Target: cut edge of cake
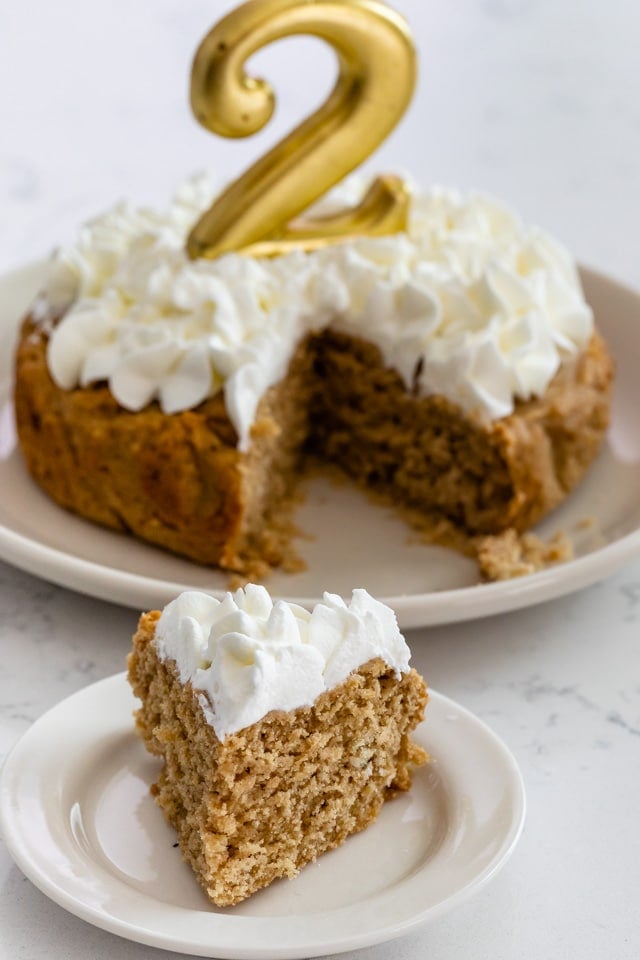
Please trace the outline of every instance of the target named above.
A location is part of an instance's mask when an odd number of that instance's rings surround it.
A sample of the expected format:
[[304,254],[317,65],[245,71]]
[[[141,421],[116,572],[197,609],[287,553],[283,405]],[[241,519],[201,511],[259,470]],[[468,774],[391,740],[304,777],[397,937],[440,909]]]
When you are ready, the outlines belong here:
[[197,408],[167,416],[154,404],[138,412],[122,411],[104,383],[66,392],[54,384],[46,367],[46,332],[27,319],[18,351],[15,399],[18,434],[27,466],[34,480],[60,505],[103,526],[119,529],[193,560],[257,581],[278,566],[291,573],[304,567],[292,542],[296,532],[292,510],[300,496],[299,479],[305,450],[338,467],[373,497],[392,504],[427,542],[440,543],[477,557],[479,537],[498,536],[510,528],[522,534],[560,504],[581,479],[598,452],[609,422],[613,365],[602,339],[595,333],[582,355],[562,367],[543,397],[519,403],[511,416],[486,424],[437,396],[415,397],[406,391],[397,372],[385,367],[375,345],[339,334],[325,334],[321,347],[301,344],[284,379],[264,395],[252,433],[251,450],[240,452],[220,393]]

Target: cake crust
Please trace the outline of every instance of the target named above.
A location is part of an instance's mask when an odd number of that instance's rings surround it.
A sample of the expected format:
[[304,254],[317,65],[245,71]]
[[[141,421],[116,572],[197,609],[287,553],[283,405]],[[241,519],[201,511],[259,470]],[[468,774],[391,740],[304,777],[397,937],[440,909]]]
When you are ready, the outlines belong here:
[[413,768],[427,760],[424,751],[410,740],[410,733],[423,719],[427,696],[423,679],[412,669],[398,680],[381,658],[370,661],[334,688],[322,694],[313,705],[288,712],[272,711],[261,721],[220,740],[205,719],[199,694],[180,682],[174,663],[159,659],[153,641],[159,611],[142,615],[129,660],[129,680],[143,707],[136,714],[136,726],[149,751],[163,758],[163,770],[151,791],[179,838],[181,851],[208,897],[218,906],[232,906],[278,878],[294,876],[302,867],[374,821],[384,801],[410,786]]
[[359,484],[420,519],[436,540],[459,540],[471,553],[476,538],[512,529],[523,533],[559,504],[580,480],[597,454],[609,421],[613,364],[602,339],[595,333],[584,352],[561,369],[542,398],[517,404],[514,414],[489,424],[440,397],[418,397],[407,391],[398,373],[384,366],[379,350],[373,344],[329,329],[300,343],[284,380],[266,393],[259,407],[248,453],[237,450],[237,437],[219,392],[194,409],[165,416],[155,402],[138,412],[122,410],[104,383],[67,391],[55,386],[46,365],[47,332],[29,316],[23,325],[16,361],[15,409],[19,439],[30,475],[58,504],[94,522],[123,531],[196,561],[258,579],[275,566],[293,569],[291,507],[304,456],[309,452],[338,465]]
[[[257,579],[273,566],[295,566],[289,546],[291,537],[290,506],[309,417],[303,399],[310,376],[310,362],[304,350],[298,350],[286,390],[271,390],[263,400],[254,426],[251,452],[243,453],[237,450],[237,435],[227,415],[221,392],[195,408],[166,416],[155,402],[137,413],[122,409],[104,383],[68,391],[57,387],[49,373],[46,356],[48,337],[30,316],[24,322],[16,358],[15,409],[18,434],[26,465],[34,481],[59,505],[95,523],[124,532],[198,562],[238,572]],[[285,437],[276,419],[276,414],[288,424]]]

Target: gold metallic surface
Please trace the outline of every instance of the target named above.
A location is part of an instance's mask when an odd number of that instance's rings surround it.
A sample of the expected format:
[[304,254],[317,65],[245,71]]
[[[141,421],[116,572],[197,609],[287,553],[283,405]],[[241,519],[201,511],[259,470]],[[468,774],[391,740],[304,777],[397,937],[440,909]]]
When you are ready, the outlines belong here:
[[252,166],[219,197],[194,227],[187,244],[188,256],[213,258],[235,250],[257,256],[272,256],[294,248],[313,249],[357,235],[382,235],[406,229],[408,194],[401,179],[391,176],[378,178],[358,207],[327,217],[290,222],[360,164],[377,148],[399,121],[411,99],[416,79],[416,52],[405,20],[378,0],[250,0],[221,20],[206,36],[195,56],[191,81],[191,104],[196,117],[207,129],[228,137],[248,136],[263,128],[272,115],[276,98],[267,82],[246,76],[243,65],[258,49],[292,34],[311,34],[328,42],[337,52],[339,71],[335,87],[323,105]]

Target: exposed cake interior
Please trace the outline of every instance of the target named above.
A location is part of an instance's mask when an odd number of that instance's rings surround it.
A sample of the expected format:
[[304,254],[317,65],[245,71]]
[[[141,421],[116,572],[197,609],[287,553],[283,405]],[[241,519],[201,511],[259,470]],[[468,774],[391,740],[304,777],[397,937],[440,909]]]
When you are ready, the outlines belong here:
[[[317,615],[309,650],[300,652],[291,636],[277,636],[276,623],[292,620],[276,603],[271,617],[270,637],[259,642],[250,657],[248,635],[215,630],[214,670],[240,695],[219,699],[193,684],[209,684],[192,661],[188,668],[185,638],[193,626],[193,616],[173,617],[173,627],[182,634],[179,662],[166,656],[166,635],[158,641],[159,612],[142,615],[129,662],[130,683],[143,704],[137,715],[137,727],[148,749],[164,759],[162,772],[153,792],[165,815],[177,832],[182,853],[211,901],[219,906],[233,905],[280,877],[293,877],[300,868],[374,821],[385,800],[410,786],[412,768],[425,761],[425,752],[411,741],[409,734],[423,718],[426,696],[425,684],[413,669],[398,670],[381,656],[372,657],[315,697],[310,692],[319,681],[318,666],[324,658],[326,678],[343,674],[354,646],[366,657],[370,641],[372,613],[336,607],[337,598],[330,598]],[[218,735],[214,724],[234,727],[251,707],[251,685],[247,675],[258,670],[263,681],[271,675],[256,663],[273,655],[278,664],[275,686],[293,656],[300,687],[284,693],[291,703],[306,693],[313,702],[287,710],[274,709],[242,728]],[[339,619],[350,625],[338,645],[330,623],[340,609]],[[248,619],[237,609],[226,615],[236,627]],[[192,667],[193,681],[180,679]],[[326,634],[318,626],[323,617],[328,623]],[[282,696],[284,687],[262,699]],[[186,601],[192,614],[194,595]],[[395,637],[396,653],[402,649]]]
[[316,366],[318,377],[312,412],[310,443],[328,461],[337,463],[363,486],[386,495],[391,502],[421,511],[426,519],[442,520],[468,538],[509,529],[526,530],[560,502],[575,485],[597,453],[608,420],[612,363],[600,338],[595,335],[581,356],[558,373],[543,398],[518,404],[514,414],[494,423],[466,414],[444,397],[416,397],[406,390],[397,373],[384,365],[374,345],[332,331],[316,339]]
[[544,398],[519,404],[516,413],[491,425],[463,413],[442,397],[416,397],[406,390],[397,372],[384,365],[374,344],[328,330],[302,342],[283,381],[268,390],[259,406],[248,452],[237,451],[235,433],[228,421],[221,394],[209,399],[194,410],[164,416],[155,403],[137,413],[122,412],[104,384],[73,391],[59,391],[46,372],[45,341],[37,328],[27,322],[18,355],[16,415],[23,452],[31,474],[59,504],[101,524],[123,530],[205,564],[215,564],[257,579],[275,565],[295,570],[296,554],[291,545],[291,508],[306,456],[338,465],[360,485],[389,500],[432,539],[475,553],[475,538],[508,530],[525,531],[552,509],[575,487],[597,454],[609,421],[612,363],[601,339],[596,334],[579,358],[558,373]]

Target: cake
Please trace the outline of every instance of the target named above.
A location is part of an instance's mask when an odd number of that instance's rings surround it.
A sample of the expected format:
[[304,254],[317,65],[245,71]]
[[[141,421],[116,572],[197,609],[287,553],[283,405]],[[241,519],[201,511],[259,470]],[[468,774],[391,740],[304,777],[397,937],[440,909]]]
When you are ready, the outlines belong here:
[[576,267],[565,249],[541,230],[527,228],[493,198],[441,189],[413,193],[408,232],[388,237],[352,239],[311,253],[298,252],[262,260],[230,253],[216,260],[189,261],[184,251],[186,235],[215,192],[206,177],[187,183],[165,214],[121,205],[83,228],[75,245],[57,253],[50,282],[23,325],[16,361],[15,409],[20,442],[30,476],[60,505],[88,519],[135,536],[193,560],[257,579],[274,566],[294,567],[289,519],[302,467],[308,462],[330,463],[405,514],[431,538],[473,553],[484,538],[528,531],[577,485],[597,453],[609,420],[612,362],[583,296]]
[[251,584],[220,601],[198,592],[183,593],[163,610],[142,615],[129,659],[129,680],[142,705],[137,714],[137,728],[148,750],[162,758],[163,768],[152,792],[178,837],[181,851],[210,900],[218,906],[232,906],[279,878],[292,877],[304,866],[373,822],[387,798],[410,787],[413,767],[427,760],[423,750],[411,741],[409,734],[422,721],[427,697],[424,681],[409,665],[409,651],[391,610],[362,590],[354,590],[350,603],[328,593],[310,612],[282,601],[273,602],[264,587]]

